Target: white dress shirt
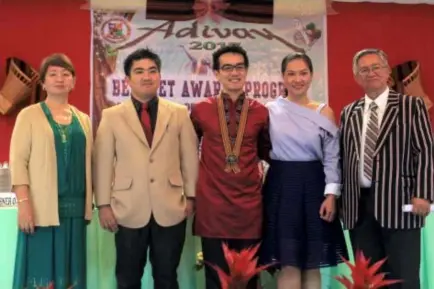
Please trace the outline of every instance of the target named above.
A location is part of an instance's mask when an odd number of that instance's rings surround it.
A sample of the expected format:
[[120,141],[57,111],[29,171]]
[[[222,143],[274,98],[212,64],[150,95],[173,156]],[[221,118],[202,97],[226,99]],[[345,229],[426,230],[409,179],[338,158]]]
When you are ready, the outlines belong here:
[[366,133],[367,127],[369,120],[370,116],[370,112],[369,107],[372,102],[375,102],[378,107],[377,111],[378,119],[378,128],[382,127],[381,126],[382,120],[387,104],[389,92],[389,87],[384,92],[379,95],[374,101],[365,94],[365,101],[363,117],[362,132],[361,144],[360,157],[360,166],[359,170],[360,182],[360,186],[363,188],[367,188],[371,187],[371,180],[367,179],[364,175],[364,153]]

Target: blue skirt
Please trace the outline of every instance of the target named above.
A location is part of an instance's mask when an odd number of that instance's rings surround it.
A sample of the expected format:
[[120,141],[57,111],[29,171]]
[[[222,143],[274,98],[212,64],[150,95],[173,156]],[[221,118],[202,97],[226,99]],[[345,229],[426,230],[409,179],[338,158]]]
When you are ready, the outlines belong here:
[[319,211],[324,198],[325,180],[324,168],[321,162],[317,161],[298,162],[272,161],[266,177],[263,192],[265,216],[264,221],[264,232],[260,255],[261,263],[265,265],[275,261],[277,269],[287,266],[297,267],[303,270],[334,266],[342,262],[341,257],[348,258],[346,244],[342,227],[337,216],[333,222],[326,222],[320,218]]

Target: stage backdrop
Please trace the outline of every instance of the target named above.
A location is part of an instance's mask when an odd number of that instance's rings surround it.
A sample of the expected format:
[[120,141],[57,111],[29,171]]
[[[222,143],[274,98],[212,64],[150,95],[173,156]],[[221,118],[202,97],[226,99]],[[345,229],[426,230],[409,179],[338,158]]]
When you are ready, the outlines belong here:
[[91,102],[91,112],[95,130],[99,122],[102,109],[121,102],[130,96],[130,91],[124,79],[123,62],[129,53],[137,49],[147,47],[159,54],[162,60],[162,78],[159,95],[173,101],[190,105],[204,98],[218,94],[221,85],[216,81],[212,68],[212,52],[220,47],[234,43],[241,46],[247,50],[250,62],[248,77],[245,89],[249,96],[264,103],[275,98],[283,92],[280,68],[281,61],[287,54],[297,52],[306,52],[313,60],[315,71],[315,77],[311,91],[311,97],[319,101],[327,101],[326,29],[324,17],[317,17],[297,19],[280,16],[273,16],[273,1],[263,4],[251,5],[223,4],[214,3],[210,8],[206,3],[184,0],[172,6],[152,4],[157,1],[148,0],[146,10],[132,14],[107,13],[93,12],[92,21],[93,43],[92,50],[93,76]]
[[[281,79],[281,61],[288,53],[305,52],[312,58],[315,71],[313,85],[309,95],[317,101],[324,102],[328,100],[326,49],[326,25],[325,17],[306,17],[298,19],[273,15],[273,0],[263,4],[254,4],[260,1],[237,1],[229,6],[214,1],[212,6],[195,0],[169,1],[172,5],[161,5],[161,1],[148,0],[146,10],[127,14],[92,11],[92,88],[90,109],[95,132],[99,123],[102,110],[121,102],[130,97],[130,90],[126,83],[123,65],[125,58],[134,50],[147,47],[159,54],[162,60],[162,79],[158,96],[189,106],[207,97],[212,97],[219,93],[220,87],[215,78],[212,68],[212,53],[220,47],[231,44],[240,45],[247,50],[250,62],[248,77],[245,89],[249,96],[265,103],[282,94],[284,88]],[[204,288],[203,272],[195,275],[192,267],[196,253],[201,250],[199,240],[193,237],[189,229],[179,272],[181,287],[187,289]],[[323,288],[339,288],[336,281],[331,280],[333,275],[346,272],[345,267],[322,270],[324,282]],[[111,237],[106,236],[102,239],[106,245],[102,256],[110,256],[110,260],[103,263],[114,265],[114,248],[106,246],[113,241]],[[147,266],[143,280],[143,287],[152,288],[151,268]],[[268,276],[264,276],[262,282],[265,288],[273,288],[274,281]],[[114,288],[114,280],[105,280],[104,288]]]

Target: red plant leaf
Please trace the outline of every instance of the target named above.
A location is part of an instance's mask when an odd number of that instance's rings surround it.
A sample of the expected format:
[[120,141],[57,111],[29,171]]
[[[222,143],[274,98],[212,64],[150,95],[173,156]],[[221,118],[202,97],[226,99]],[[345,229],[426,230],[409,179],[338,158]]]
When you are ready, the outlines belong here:
[[251,278],[267,268],[273,265],[273,264],[264,265],[264,266],[257,267],[258,259],[256,255],[259,248],[260,244],[244,249],[239,252],[230,249],[226,243],[223,243],[222,246],[223,251],[229,270],[229,276],[220,268],[213,264],[206,263],[216,270],[222,283],[226,286],[237,288],[244,288],[248,282]]
[[392,285],[397,283],[401,283],[403,281],[401,280],[385,280],[381,281],[378,285],[373,286],[372,289],[378,289],[383,287],[386,286]]
[[353,264],[348,261],[350,260],[346,260],[342,255],[341,258],[344,262],[350,269],[351,270],[356,266],[354,265]]
[[376,286],[382,282],[383,280],[384,282],[384,277],[387,275],[384,273],[379,273],[375,275],[371,278],[371,280],[370,281],[372,285]]
[[350,280],[345,276],[338,276],[334,278],[343,285],[344,285],[346,289],[353,289],[353,286]]
[[379,261],[378,261],[369,268],[369,275],[373,275],[372,276],[376,274],[383,264],[386,262],[387,258],[385,258],[383,259]]
[[226,274],[221,268],[213,264],[211,264],[205,261],[206,265],[207,264],[215,270],[216,270],[217,273],[222,287],[221,289],[229,289],[229,284],[231,281],[231,277]]
[[379,273],[372,277],[372,278],[370,283],[372,287],[372,289],[377,289],[386,286],[402,282],[402,280],[384,280],[386,273]]
[[234,261],[236,252],[231,251],[226,243],[223,243],[222,246],[224,254],[225,259],[228,264],[232,264]]
[[376,289],[381,288],[385,286],[402,282],[401,280],[384,280],[386,273],[377,273],[386,260],[385,258],[377,262],[371,266],[369,265],[371,260],[370,258],[366,258],[362,251],[358,250],[355,255],[355,260],[354,265],[347,260],[345,258],[341,257],[343,261],[347,264],[350,269],[353,282],[351,282],[347,277],[343,276],[335,277],[336,280],[345,285],[347,289],[364,288]]

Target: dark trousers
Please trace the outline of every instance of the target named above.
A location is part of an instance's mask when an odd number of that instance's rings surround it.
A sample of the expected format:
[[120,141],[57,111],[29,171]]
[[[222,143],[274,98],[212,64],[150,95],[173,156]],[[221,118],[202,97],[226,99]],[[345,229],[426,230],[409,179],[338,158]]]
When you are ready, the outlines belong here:
[[382,228],[375,218],[373,213],[374,204],[372,191],[368,189],[362,189],[359,204],[359,217],[355,228],[350,231],[350,237],[354,253],[358,249],[362,250],[365,256],[371,258],[372,264],[386,257],[388,259],[380,270],[388,273],[384,279],[399,279],[404,281],[384,288],[395,289],[420,289],[419,273],[421,248],[420,243],[420,229],[414,229],[406,230]]
[[[204,261],[217,266],[222,269],[229,275],[229,269],[223,252],[222,245],[223,243],[227,243],[229,249],[240,251],[241,250],[257,244],[261,241],[257,240],[235,239],[201,238],[202,250]],[[206,289],[222,289],[217,272],[214,269],[207,265],[205,267]],[[250,280],[246,289],[257,289],[258,276],[255,276]]]
[[186,231],[186,221],[170,227],[163,227],[157,224],[152,216],[150,221],[145,227],[134,229],[119,226],[119,231],[115,234],[116,256],[116,269],[117,289],[141,289],[141,281],[147,260],[147,252],[149,247],[149,256],[152,267],[152,272],[155,289],[178,289],[177,270],[180,260],[184,244]]

